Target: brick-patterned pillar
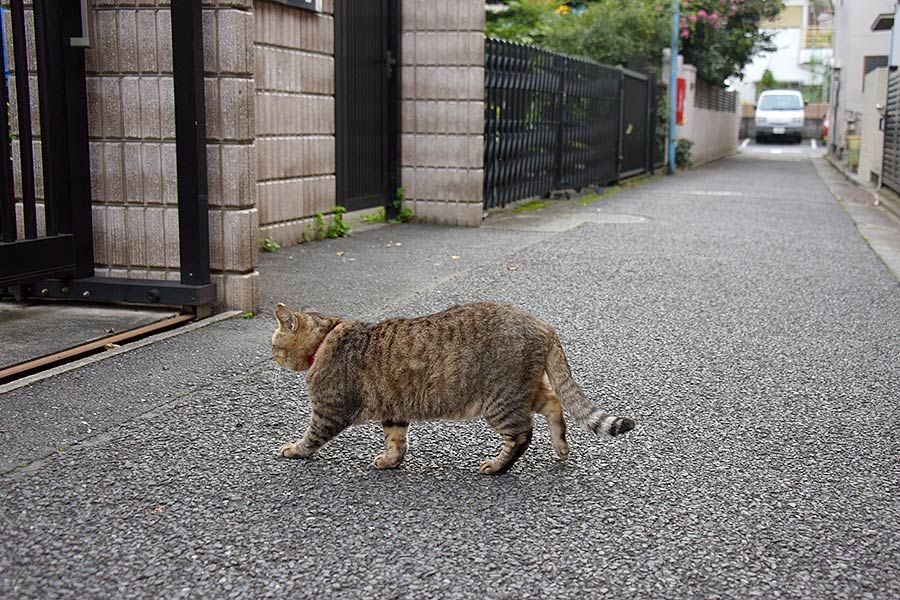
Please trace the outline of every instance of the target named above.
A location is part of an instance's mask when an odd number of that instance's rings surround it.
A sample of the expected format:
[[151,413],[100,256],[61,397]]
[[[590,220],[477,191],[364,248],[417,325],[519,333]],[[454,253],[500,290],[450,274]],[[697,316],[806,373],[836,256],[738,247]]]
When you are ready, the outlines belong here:
[[429,0],[403,0],[402,72],[402,159],[401,182],[406,191],[406,204],[414,210],[418,220],[443,224],[477,226],[482,222],[482,210],[484,99],[484,2],[472,0],[453,2],[436,2]]
[[[179,280],[179,255],[171,19],[168,2],[161,0],[93,0],[94,40],[86,55],[96,272],[103,276]],[[205,1],[203,11],[210,244],[213,281],[218,285],[218,307],[255,310],[258,303],[256,178],[252,0]]]
[[294,245],[307,238],[312,229],[315,213],[329,213],[335,206],[335,137],[333,0],[324,0],[322,13],[317,13],[262,0],[255,2],[255,59],[256,79],[257,186],[260,216],[260,238],[269,238],[284,246]]

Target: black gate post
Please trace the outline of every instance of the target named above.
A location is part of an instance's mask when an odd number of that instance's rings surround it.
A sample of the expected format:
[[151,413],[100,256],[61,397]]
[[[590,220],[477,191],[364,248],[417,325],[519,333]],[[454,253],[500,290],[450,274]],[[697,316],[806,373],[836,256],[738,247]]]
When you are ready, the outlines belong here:
[[620,178],[622,171],[622,166],[624,157],[623,150],[623,135],[624,115],[625,93],[625,75],[621,68],[618,72],[618,79],[619,91],[618,98],[619,102],[618,113],[618,133],[616,141],[616,181]]
[[39,91],[41,102],[40,112],[47,234],[73,233],[75,279],[93,276],[93,247],[89,159],[87,137],[87,115],[83,49],[66,46],[65,40],[80,35],[82,30],[80,7],[77,3],[35,2],[34,11]]
[[210,273],[205,115],[205,103],[203,61],[203,38],[201,0],[179,0],[171,3],[175,111],[178,203],[181,283],[187,285],[203,285],[211,283]]
[[565,137],[565,132],[564,132],[567,114],[566,97],[566,85],[568,65],[568,58],[564,57],[557,57],[556,60],[560,63],[559,76],[560,78],[557,99],[558,104],[557,117],[556,143],[554,177],[554,181],[552,189],[560,189],[564,187],[563,174],[563,160]]

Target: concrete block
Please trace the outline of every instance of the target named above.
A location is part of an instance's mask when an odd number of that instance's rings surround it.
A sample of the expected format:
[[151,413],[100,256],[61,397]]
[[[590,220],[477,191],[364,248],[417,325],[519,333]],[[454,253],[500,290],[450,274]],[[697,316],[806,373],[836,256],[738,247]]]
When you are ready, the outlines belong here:
[[217,207],[222,206],[222,181],[221,144],[207,144],[207,192],[209,205]]
[[218,11],[218,65],[220,73],[228,73],[248,76],[253,74],[253,31],[252,14],[245,11],[228,9]]
[[157,54],[159,66],[159,71],[165,73],[172,73],[173,69],[173,55],[172,44],[171,21],[171,16],[169,11],[159,11],[156,13],[157,47]]
[[133,139],[142,138],[142,122],[144,118],[141,107],[141,89],[142,79],[136,76],[122,77],[121,84],[121,99],[124,137]]
[[259,273],[255,270],[249,273],[237,274],[228,273],[224,275],[223,293],[222,304],[219,308],[224,309],[258,312],[260,310],[259,303]]
[[104,197],[107,202],[121,202],[124,194],[124,190],[122,144],[114,142],[107,142],[103,144],[104,164]]
[[[101,202],[105,200],[104,180],[104,161],[103,144],[99,142],[89,142],[90,164],[91,192],[92,203]],[[15,157],[19,152],[14,152]],[[18,183],[21,178],[17,178]],[[21,195],[21,191],[16,192]]]
[[144,215],[145,209],[142,207],[129,207],[126,211],[126,224],[127,264],[133,266],[142,266],[146,265],[146,244],[144,232]]
[[221,121],[219,83],[216,78],[206,78],[204,82],[205,98],[206,134],[208,140],[217,140],[222,138],[221,127]]
[[106,206],[92,205],[92,223],[94,254],[94,262],[100,264],[109,264],[107,242],[106,213]]
[[405,2],[401,2],[401,30],[405,33],[415,31],[416,27],[416,9],[418,2],[417,0],[412,0]]
[[154,77],[145,77],[140,79],[141,115],[141,133],[144,138],[148,138],[159,139],[161,130],[160,115],[159,79]]
[[210,265],[213,270],[223,270],[223,219],[224,211],[220,210],[210,210],[208,216],[209,235],[210,247]]
[[[96,77],[86,77],[87,113],[88,111],[88,133],[89,137],[102,137],[103,133],[102,118],[102,109],[101,80]],[[18,125],[17,112],[14,108],[15,105],[11,99],[10,104],[10,116],[15,119],[15,128],[12,133],[18,136]],[[14,85],[14,78],[10,78],[10,83]]]
[[255,205],[255,178],[251,174],[251,167],[255,167],[254,145],[249,144],[229,144],[221,146],[221,154],[222,166],[221,170],[222,188],[222,196],[221,201],[222,205],[244,207]]
[[124,131],[123,127],[122,98],[120,84],[120,79],[117,77],[105,77],[101,79],[102,113],[102,119],[104,131],[104,137],[109,138],[122,138]]
[[135,73],[139,71],[138,62],[138,41],[137,18],[136,11],[119,9],[115,11],[117,22],[117,34],[119,46],[119,71],[123,73]]
[[401,52],[400,61],[401,65],[415,65],[417,61],[417,43],[416,45],[417,36],[415,32],[409,31],[403,31],[401,38]]
[[221,120],[221,135],[223,140],[241,141],[245,140],[250,141],[255,137],[254,109],[255,97],[255,91],[252,79],[224,78],[219,80]]
[[234,271],[248,271],[256,266],[258,251],[258,214],[255,208],[243,210],[228,210],[223,212],[223,224],[222,263],[224,269]]
[[147,266],[154,267],[163,267],[167,266],[166,257],[165,209],[162,207],[147,207],[144,214],[145,240],[145,254]]
[[177,204],[177,160],[175,143],[165,143],[160,145],[161,157],[162,189],[162,202],[169,205]]
[[415,101],[405,100],[401,102],[401,133],[412,133],[416,131],[417,127],[417,104]]
[[467,65],[476,66],[484,67],[485,63],[485,36],[482,30],[468,33],[464,37],[468,39],[467,46],[468,50]]
[[484,96],[484,66],[480,67],[468,67],[467,71],[468,87],[468,94],[464,99],[479,100],[483,100]]
[[[98,49],[103,47],[103,51],[98,53],[99,70],[108,73],[120,73],[118,50],[119,46],[116,11],[104,11],[96,11],[95,31]],[[33,48],[29,48],[29,56],[37,56],[33,52]]]
[[158,79],[159,91],[160,125],[160,138],[168,140],[174,140],[176,135],[175,126],[174,82],[173,78],[169,77],[161,77]]
[[158,37],[156,12],[151,10],[138,10],[136,15],[137,21],[138,68],[140,72],[148,73],[156,73],[159,69],[159,65],[157,55],[157,39]]
[[484,133],[485,115],[484,101],[470,101],[465,104],[468,115],[468,125],[464,132],[479,135]]
[[141,159],[142,167],[141,171],[144,200],[154,203],[159,203],[162,199],[162,174],[160,150],[160,144],[156,143],[145,143],[141,145]]
[[165,207],[163,210],[163,223],[165,239],[165,266],[173,269],[180,268],[180,247],[178,217],[178,210],[174,207]]
[[125,207],[121,206],[107,206],[106,237],[108,248],[108,264],[115,265],[128,265],[128,239],[126,227],[126,222]]
[[218,35],[217,14],[219,11],[212,9],[203,9],[202,14],[203,40],[204,73],[216,73],[219,71],[218,50]]
[[124,198],[120,199],[128,203],[144,203],[147,199],[154,203],[159,201],[155,198],[145,198],[143,187],[143,173],[141,144],[138,142],[128,142],[123,144],[124,166],[124,177],[125,191]]

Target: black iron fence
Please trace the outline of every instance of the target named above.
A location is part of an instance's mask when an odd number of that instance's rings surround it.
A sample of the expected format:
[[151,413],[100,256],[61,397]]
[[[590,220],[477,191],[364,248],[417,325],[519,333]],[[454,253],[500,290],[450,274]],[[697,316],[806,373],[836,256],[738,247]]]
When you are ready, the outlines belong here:
[[518,199],[546,195],[554,190],[575,189],[608,184],[624,177],[652,171],[659,157],[656,133],[658,89],[653,77],[502,40],[487,39],[485,54],[484,207],[500,207]]

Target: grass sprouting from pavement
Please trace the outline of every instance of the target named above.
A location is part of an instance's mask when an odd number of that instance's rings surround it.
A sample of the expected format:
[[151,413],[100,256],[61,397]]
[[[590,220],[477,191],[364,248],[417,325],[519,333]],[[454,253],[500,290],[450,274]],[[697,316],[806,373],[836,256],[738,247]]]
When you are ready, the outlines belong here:
[[538,210],[547,207],[547,202],[536,200],[524,204],[512,209],[511,213],[519,213],[529,211]]

